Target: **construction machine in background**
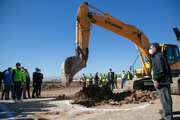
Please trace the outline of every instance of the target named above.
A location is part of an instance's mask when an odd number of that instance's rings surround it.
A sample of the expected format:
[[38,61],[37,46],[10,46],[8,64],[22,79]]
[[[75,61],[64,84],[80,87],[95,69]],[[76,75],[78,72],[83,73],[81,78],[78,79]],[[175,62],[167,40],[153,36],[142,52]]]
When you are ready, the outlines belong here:
[[[91,24],[95,24],[120,35],[130,40],[135,44],[142,63],[142,68],[138,69],[135,70],[135,74],[136,74],[142,77],[140,78],[132,81],[130,87],[131,85],[130,89],[144,89],[148,87],[149,86],[153,86],[153,84],[149,77],[150,63],[150,55],[148,51],[150,47],[150,43],[146,35],[139,29],[134,26],[124,23],[121,21],[113,17],[108,14],[97,9],[93,7],[86,2],[84,2],[78,9],[78,11],[76,21],[76,56],[68,57],[61,65],[61,81],[65,86],[73,80],[73,76],[79,71],[84,67],[85,69],[88,58],[89,52],[88,48],[89,44],[89,38],[91,26]],[[180,93],[180,77],[177,76],[180,75],[180,60],[179,49],[177,45],[173,44],[168,44],[164,43],[159,46],[161,46],[161,50],[167,57],[172,70],[173,76],[173,87],[172,91],[175,93]],[[89,7],[90,7],[99,12],[91,12],[89,11]],[[144,60],[143,55],[145,56],[146,62]]]

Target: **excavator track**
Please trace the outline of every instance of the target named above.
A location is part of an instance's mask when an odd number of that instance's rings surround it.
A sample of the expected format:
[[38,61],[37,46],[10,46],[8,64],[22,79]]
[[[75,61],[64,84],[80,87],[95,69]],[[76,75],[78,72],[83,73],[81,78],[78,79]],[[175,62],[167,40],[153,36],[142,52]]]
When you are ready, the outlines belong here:
[[[154,87],[154,86],[150,78],[146,77],[148,78],[142,78],[131,80],[126,82],[127,89],[130,90],[134,90],[132,89],[137,90],[155,90]],[[180,77],[173,77],[172,79],[173,83],[171,85],[171,94],[180,95]]]

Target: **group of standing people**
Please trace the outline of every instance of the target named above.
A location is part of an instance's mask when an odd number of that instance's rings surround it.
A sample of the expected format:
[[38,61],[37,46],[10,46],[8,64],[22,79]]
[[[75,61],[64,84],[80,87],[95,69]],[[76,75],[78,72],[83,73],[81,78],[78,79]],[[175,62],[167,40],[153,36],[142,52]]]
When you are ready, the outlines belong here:
[[[90,72],[89,79],[89,85],[93,85],[93,78],[94,80],[94,84],[96,85],[105,86],[107,81],[107,78],[105,74],[103,76],[100,72],[100,74],[98,77],[98,72],[97,72],[94,77],[93,77],[91,73]],[[85,74],[83,74],[83,77],[81,79],[83,86],[84,87],[86,87],[87,76],[86,78]]]
[[[101,72],[99,76],[97,71],[94,77],[93,77],[91,73],[90,72],[89,79],[89,85],[92,85],[93,83],[93,79],[94,79],[94,83],[95,85],[104,86],[109,86],[112,90],[114,89],[118,89],[117,80],[117,73],[116,75],[113,71],[112,73],[112,69],[110,67],[108,74],[107,73],[107,77],[104,73],[103,76]],[[127,80],[131,80],[132,78],[132,74],[128,71],[126,75],[123,69],[123,72],[121,76],[121,88],[125,87],[125,81]],[[85,74],[83,74],[83,77],[81,79],[83,86],[84,87],[86,87],[87,76],[86,78]]]
[[122,89],[126,87],[125,86],[126,81],[130,80],[134,79],[133,78],[132,74],[128,71],[126,74],[124,70],[123,69],[121,76],[121,87]]
[[[11,92],[11,97],[14,102],[20,101],[22,102],[21,98],[25,99],[30,98],[30,76],[28,70],[23,67],[22,68],[20,63],[16,63],[16,68],[12,69],[10,66],[7,70],[3,71],[0,75],[0,83],[4,83],[3,84],[3,89],[1,97],[1,99],[2,101],[5,95],[5,100],[9,100],[10,99],[9,94],[10,90]],[[40,97],[41,89],[41,87],[43,76],[42,72],[41,74],[39,68],[36,68],[36,72],[33,73],[33,84],[34,90],[33,88],[32,98],[34,98],[34,94],[36,91],[36,97]],[[27,98],[26,94],[27,92],[28,96]],[[1,84],[0,85],[1,88]]]

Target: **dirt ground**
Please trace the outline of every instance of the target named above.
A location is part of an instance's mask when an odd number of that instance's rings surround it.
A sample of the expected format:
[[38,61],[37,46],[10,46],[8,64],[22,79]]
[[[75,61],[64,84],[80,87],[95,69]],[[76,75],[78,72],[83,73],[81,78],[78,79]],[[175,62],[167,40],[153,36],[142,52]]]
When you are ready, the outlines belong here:
[[[153,101],[148,102],[144,102],[137,104],[124,104],[120,106],[105,104],[106,105],[101,105],[88,108],[78,104],[70,104],[74,101],[70,100],[57,100],[55,99],[57,96],[65,94],[65,96],[69,96],[73,95],[82,89],[81,87],[77,86],[72,86],[74,87],[69,87],[65,88],[63,87],[48,89],[43,89],[41,98],[30,99],[26,99],[22,101],[24,102],[13,103],[12,100],[6,100],[8,101],[2,100],[0,102],[0,119],[31,120],[86,120],[156,120],[160,119],[159,110],[160,108],[161,110],[161,105],[159,99],[159,98]],[[172,95],[174,116],[175,120],[180,120],[180,96],[178,95]],[[118,89],[114,90],[117,92],[121,92],[124,90]]]

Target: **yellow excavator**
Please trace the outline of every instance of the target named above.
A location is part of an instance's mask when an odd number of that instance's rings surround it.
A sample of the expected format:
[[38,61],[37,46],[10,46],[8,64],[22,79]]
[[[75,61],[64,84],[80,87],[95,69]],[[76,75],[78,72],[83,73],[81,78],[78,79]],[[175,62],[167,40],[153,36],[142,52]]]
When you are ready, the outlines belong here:
[[[76,56],[68,57],[61,65],[61,82],[65,85],[73,81],[73,77],[77,72],[86,67],[86,63],[88,59],[88,53],[89,37],[92,23],[102,27],[113,32],[125,37],[132,41],[136,46],[139,55],[142,63],[142,68],[138,69],[135,70],[137,75],[141,75],[141,78],[132,81],[132,89],[142,89],[147,87],[148,86],[153,86],[153,84],[150,79],[149,75],[150,63],[150,55],[148,51],[150,47],[150,43],[148,39],[144,33],[139,29],[134,26],[124,23],[121,21],[113,17],[108,14],[97,9],[90,5],[86,2],[84,2],[78,9],[78,11],[76,21]],[[174,93],[180,93],[180,77],[177,76],[180,75],[180,58],[178,46],[173,44],[166,44],[164,43],[159,46],[161,46],[161,50],[167,57],[171,67],[173,75],[173,83],[172,88]],[[99,12],[91,12],[89,11],[89,7],[97,11]],[[146,60],[146,63],[143,58],[142,54],[142,52]]]

